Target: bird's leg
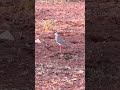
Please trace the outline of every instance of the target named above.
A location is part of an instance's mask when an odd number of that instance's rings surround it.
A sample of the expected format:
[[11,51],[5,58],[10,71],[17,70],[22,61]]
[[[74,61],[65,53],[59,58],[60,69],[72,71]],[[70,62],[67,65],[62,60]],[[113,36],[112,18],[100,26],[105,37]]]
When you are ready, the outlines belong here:
[[60,45],[60,52],[61,54],[62,45]]

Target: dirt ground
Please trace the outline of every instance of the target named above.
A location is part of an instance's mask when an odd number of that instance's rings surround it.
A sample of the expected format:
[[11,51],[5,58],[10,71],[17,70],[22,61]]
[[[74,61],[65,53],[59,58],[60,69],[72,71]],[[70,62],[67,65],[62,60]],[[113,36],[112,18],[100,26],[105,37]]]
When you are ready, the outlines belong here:
[[120,27],[120,23],[119,19],[120,19],[119,15],[120,13],[120,8],[119,10],[120,3],[117,1],[116,1],[108,0],[110,1],[104,0],[100,1],[95,1],[93,5],[93,1],[90,1],[86,3],[86,19],[85,17],[86,23],[86,31],[85,35],[86,35],[85,39],[86,39],[85,45],[86,51],[85,56],[85,62],[86,68],[85,66],[86,74],[85,72],[86,78],[86,90],[120,90],[120,77],[119,79],[120,65],[119,49],[120,43],[120,37],[119,33],[120,33],[119,29]]
[[[57,4],[49,3],[44,3],[36,2],[35,7],[35,31],[36,35],[35,38],[40,40],[40,43],[36,43],[35,46],[35,70],[36,74],[35,77],[36,81],[35,82],[35,86],[36,90],[85,90],[85,6],[84,2],[74,3],[55,3]],[[43,20],[51,20],[55,21],[55,28],[53,29],[57,30],[64,39],[69,46],[68,48],[64,48],[62,49],[62,53],[59,52],[59,47],[56,43],[54,37],[54,32],[50,30],[46,31],[44,30],[42,25],[40,24],[43,23]]]

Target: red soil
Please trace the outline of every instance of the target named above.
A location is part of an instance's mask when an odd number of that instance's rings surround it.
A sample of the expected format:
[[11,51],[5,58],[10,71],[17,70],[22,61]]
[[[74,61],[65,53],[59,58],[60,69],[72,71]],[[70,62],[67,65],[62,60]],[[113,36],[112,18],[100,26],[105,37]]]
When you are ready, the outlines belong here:
[[[35,84],[36,90],[85,90],[85,71],[84,73],[85,65],[85,20],[84,16],[85,10],[85,6],[84,2],[76,3],[55,4],[45,3],[40,3],[36,2],[35,10],[36,30],[36,38],[39,38],[41,42],[41,43],[35,45],[35,52],[36,74],[35,79],[36,77],[36,86]],[[67,43],[68,43],[70,47],[67,48],[63,48],[61,55],[59,52],[59,48],[54,39],[54,34],[52,31],[48,32],[45,32],[43,29],[42,25],[39,24],[43,22],[41,21],[44,19],[51,19],[55,20],[56,24],[56,25],[55,29],[60,32],[61,35]]]

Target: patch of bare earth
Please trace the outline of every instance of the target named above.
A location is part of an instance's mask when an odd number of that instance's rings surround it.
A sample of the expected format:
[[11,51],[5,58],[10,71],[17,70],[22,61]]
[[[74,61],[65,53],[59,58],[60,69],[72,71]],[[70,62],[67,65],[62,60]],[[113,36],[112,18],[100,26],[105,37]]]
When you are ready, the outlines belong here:
[[[85,70],[84,72],[85,66],[85,25],[84,20],[85,22],[84,15],[84,11],[85,11],[84,7],[84,2],[76,3],[66,3],[62,4],[56,3],[58,4],[43,3],[39,3],[37,2],[35,6],[36,11],[35,9],[36,29],[36,38],[39,38],[41,42],[41,43],[35,45],[35,62],[36,66],[35,71],[36,69],[36,74],[35,76],[36,82],[35,86],[36,90],[85,90]],[[48,32],[46,32],[44,31],[42,25],[39,23],[42,23],[42,19],[50,19],[55,20],[56,24],[56,25],[55,29],[60,32],[61,35],[68,44],[69,46],[68,48],[64,48],[62,49],[62,53],[60,54],[58,45],[56,43],[54,39],[54,34],[52,31]]]

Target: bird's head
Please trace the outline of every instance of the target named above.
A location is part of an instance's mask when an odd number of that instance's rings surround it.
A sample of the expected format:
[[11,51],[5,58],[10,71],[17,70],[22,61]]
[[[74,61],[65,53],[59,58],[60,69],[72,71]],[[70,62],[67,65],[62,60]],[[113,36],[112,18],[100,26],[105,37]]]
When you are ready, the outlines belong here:
[[55,36],[58,36],[58,32],[55,32]]

